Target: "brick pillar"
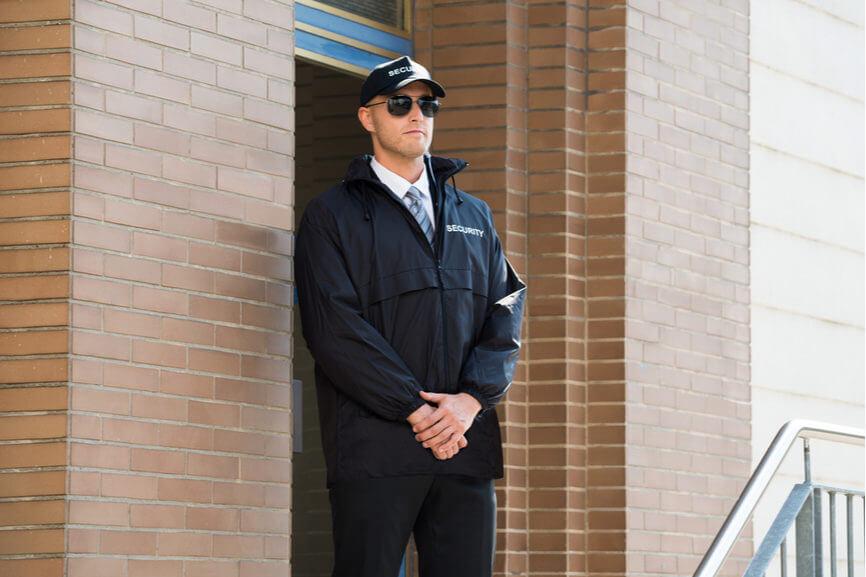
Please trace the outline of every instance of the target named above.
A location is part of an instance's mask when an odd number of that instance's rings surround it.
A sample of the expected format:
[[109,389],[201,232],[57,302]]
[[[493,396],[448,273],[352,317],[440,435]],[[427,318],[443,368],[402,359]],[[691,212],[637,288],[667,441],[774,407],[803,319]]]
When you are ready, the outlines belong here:
[[291,242],[293,191],[293,27],[291,2],[138,2],[134,9],[102,2],[79,0],[75,2],[75,181],[73,209],[72,342],[68,575],[283,575],[288,573],[291,465],[290,412]]
[[0,575],[34,575],[58,577],[63,574],[66,475],[67,397],[69,322],[69,241],[71,126],[70,56],[71,34],[69,1],[4,3],[0,12],[0,181],[0,385],[0,527]]
[[[4,111],[2,154],[2,197],[2,300],[22,303],[3,307],[0,347],[4,355],[27,355],[26,360],[4,360],[0,389],[3,466],[0,483],[4,521],[22,526],[48,524],[48,528],[3,533],[1,573],[59,575],[78,576],[204,575],[263,576],[288,574],[291,480],[291,235],[293,224],[293,18],[291,1],[48,1],[3,3],[2,19],[27,23],[2,37],[2,77],[23,81],[0,85],[3,107],[40,105],[40,109]],[[39,440],[24,450],[7,440]],[[75,59],[70,63],[69,26],[70,19]],[[28,56],[7,55],[12,50],[33,50]],[[64,81],[23,83],[60,76]],[[46,19],[52,26],[30,26]]]
[[528,185],[530,195],[529,214],[529,356],[530,376],[529,399],[529,575],[546,576],[583,574],[586,569],[586,490],[587,486],[586,415],[586,269],[584,253],[586,240],[585,113],[586,55],[585,50],[586,10],[573,2],[530,3],[528,10]]
[[626,298],[625,293],[626,272],[625,237],[627,224],[625,215],[626,189],[625,63],[626,59],[625,38],[626,8],[621,1],[591,0],[587,7],[587,73],[584,122],[586,133],[586,243],[584,247],[587,292],[586,301],[586,435],[587,455],[586,498],[586,573],[592,575],[626,575],[626,544],[629,538],[626,525],[625,369],[624,350]]

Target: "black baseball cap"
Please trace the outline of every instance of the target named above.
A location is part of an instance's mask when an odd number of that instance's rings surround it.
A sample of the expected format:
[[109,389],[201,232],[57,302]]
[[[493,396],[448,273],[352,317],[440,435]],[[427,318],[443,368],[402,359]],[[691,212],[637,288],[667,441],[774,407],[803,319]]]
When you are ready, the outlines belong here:
[[363,106],[374,97],[379,94],[392,92],[415,81],[422,81],[431,87],[435,96],[445,97],[445,91],[441,85],[433,80],[425,67],[414,61],[408,56],[404,56],[381,64],[372,69],[362,85],[360,96],[360,105]]

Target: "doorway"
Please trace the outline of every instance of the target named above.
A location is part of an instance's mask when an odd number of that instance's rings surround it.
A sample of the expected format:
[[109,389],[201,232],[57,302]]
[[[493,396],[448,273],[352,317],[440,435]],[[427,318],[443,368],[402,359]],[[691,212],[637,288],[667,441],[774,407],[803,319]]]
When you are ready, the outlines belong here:
[[[357,96],[361,81],[347,74],[302,61],[296,60],[295,211],[295,231],[308,201],[341,179],[350,157],[368,149],[369,145],[355,119]],[[330,508],[326,486],[326,471],[321,442],[312,357],[301,334],[300,314],[296,305],[293,317],[293,379],[302,392],[296,418],[300,417],[300,439],[296,439],[295,452],[293,456],[292,573],[295,577],[330,577],[333,560]]]
[[[369,137],[357,120],[358,96],[363,79],[297,58],[296,64],[295,231],[307,204],[316,195],[337,183],[344,175],[349,161],[356,155],[372,151]],[[292,575],[296,577],[330,577],[333,564],[330,507],[326,485],[326,471],[321,442],[314,376],[313,361],[302,336],[299,311],[295,305],[293,320],[293,378],[300,394],[294,418],[300,421],[296,435],[293,459],[292,512]],[[399,577],[414,575],[415,554],[408,554]]]

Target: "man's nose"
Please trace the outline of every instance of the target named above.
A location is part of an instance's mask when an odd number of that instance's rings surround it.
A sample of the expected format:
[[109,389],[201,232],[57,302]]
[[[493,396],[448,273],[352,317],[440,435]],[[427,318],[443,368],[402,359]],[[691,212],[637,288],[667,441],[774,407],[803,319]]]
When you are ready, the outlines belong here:
[[412,105],[410,109],[409,115],[411,120],[418,121],[423,120],[423,115],[421,111],[421,107],[420,103],[417,99],[413,99]]

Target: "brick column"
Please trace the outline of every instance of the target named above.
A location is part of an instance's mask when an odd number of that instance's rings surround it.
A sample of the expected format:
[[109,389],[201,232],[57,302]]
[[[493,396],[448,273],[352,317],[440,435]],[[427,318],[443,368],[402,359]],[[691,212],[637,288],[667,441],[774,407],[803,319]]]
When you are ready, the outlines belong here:
[[[39,445],[2,445],[4,470],[0,478],[5,519],[22,526],[50,523],[50,528],[3,533],[3,574],[63,574],[63,554],[68,576],[283,575],[289,571],[291,316],[291,230],[293,226],[293,3],[273,0],[170,1],[165,0],[4,2],[2,18],[27,23],[4,37],[2,50],[33,50],[33,55],[3,57],[3,78],[71,77],[71,116],[68,81],[0,86],[4,106],[41,106],[5,113],[2,161],[18,163],[3,168],[3,244],[25,246],[3,252],[2,300],[35,302],[3,308],[2,354],[29,355],[24,361],[4,361],[1,393],[4,411],[28,411],[24,417],[3,417],[4,439],[38,439]],[[11,560],[11,556],[54,556],[58,558]],[[39,500],[18,504],[13,499],[34,496]],[[66,494],[66,511],[53,496]],[[30,26],[44,19],[53,26]]]
[[69,324],[69,231],[71,155],[70,62],[71,31],[69,1],[59,2],[5,2],[0,9],[0,236],[0,464],[0,569],[0,575],[62,576],[63,570],[66,476],[67,396]]
[[75,4],[75,154],[73,214],[72,323],[68,547],[68,575],[217,575],[268,576],[288,573],[291,465],[290,412],[291,250],[290,233],[293,226],[293,18],[291,2],[252,0],[241,2],[136,2],[134,6],[79,0]]
[[626,102],[625,43],[626,6],[621,2],[594,0],[588,4],[586,115],[584,119],[586,132],[586,243],[584,248],[587,281],[586,314],[586,435],[587,455],[586,498],[586,573],[592,575],[626,575],[625,554],[628,538],[626,523],[626,456],[625,365],[624,361],[626,256],[624,239],[626,232],[626,128],[624,107]]
[[586,352],[585,175],[586,10],[574,2],[556,1],[528,5],[528,111],[529,265],[529,370],[529,575],[544,576],[584,574],[586,567]]

